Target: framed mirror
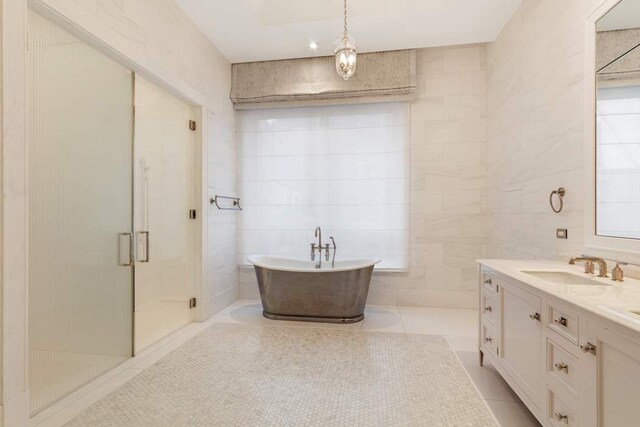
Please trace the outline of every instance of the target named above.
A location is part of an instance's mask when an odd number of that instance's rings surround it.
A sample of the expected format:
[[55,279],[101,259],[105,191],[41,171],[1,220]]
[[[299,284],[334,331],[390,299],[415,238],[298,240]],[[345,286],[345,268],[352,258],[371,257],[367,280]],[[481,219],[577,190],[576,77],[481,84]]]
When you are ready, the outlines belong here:
[[586,81],[587,93],[586,123],[588,131],[585,165],[586,181],[585,220],[585,245],[591,254],[598,248],[603,256],[620,257],[620,252],[640,254],[640,0],[611,0],[606,2],[587,19]]

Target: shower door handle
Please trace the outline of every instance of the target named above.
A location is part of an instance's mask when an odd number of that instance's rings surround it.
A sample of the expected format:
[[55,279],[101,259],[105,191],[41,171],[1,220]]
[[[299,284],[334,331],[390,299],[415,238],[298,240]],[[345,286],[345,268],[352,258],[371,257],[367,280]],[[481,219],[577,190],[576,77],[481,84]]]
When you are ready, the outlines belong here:
[[[136,261],[143,263],[149,262],[149,231],[143,231],[137,232],[136,245],[137,243],[136,249],[137,247],[136,254]],[[140,255],[145,255],[141,260],[139,257]]]
[[123,266],[132,266],[133,262],[132,261],[131,251],[132,247],[132,233],[126,232],[122,233],[118,233],[117,242],[117,259],[118,265]]

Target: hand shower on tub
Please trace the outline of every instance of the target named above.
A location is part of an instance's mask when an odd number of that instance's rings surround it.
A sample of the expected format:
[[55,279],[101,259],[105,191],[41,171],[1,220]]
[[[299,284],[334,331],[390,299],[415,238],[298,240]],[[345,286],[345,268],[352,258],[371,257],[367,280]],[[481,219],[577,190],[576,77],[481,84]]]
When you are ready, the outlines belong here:
[[[335,259],[337,246],[336,245],[334,238],[330,236],[330,240],[332,241],[333,247],[332,267],[333,269],[335,266]],[[327,247],[326,257],[328,262],[329,254],[329,252]],[[327,245],[328,247],[328,244]]]

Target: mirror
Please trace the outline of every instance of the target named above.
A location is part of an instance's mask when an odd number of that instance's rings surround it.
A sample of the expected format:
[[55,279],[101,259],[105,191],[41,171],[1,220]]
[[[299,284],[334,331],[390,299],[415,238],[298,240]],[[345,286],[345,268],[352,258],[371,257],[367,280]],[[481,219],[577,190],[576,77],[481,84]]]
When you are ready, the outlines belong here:
[[596,23],[596,222],[596,236],[613,237],[632,239],[640,239],[640,0],[622,0],[600,19]]

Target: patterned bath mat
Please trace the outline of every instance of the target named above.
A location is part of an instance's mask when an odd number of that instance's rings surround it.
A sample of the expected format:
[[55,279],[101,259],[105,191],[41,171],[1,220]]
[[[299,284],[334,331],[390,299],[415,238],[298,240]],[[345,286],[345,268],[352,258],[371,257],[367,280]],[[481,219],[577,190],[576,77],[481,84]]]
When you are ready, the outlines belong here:
[[494,420],[452,351],[442,337],[391,333],[279,326],[257,326],[217,323],[208,328],[72,420],[68,425],[75,426],[415,426],[496,426]]

